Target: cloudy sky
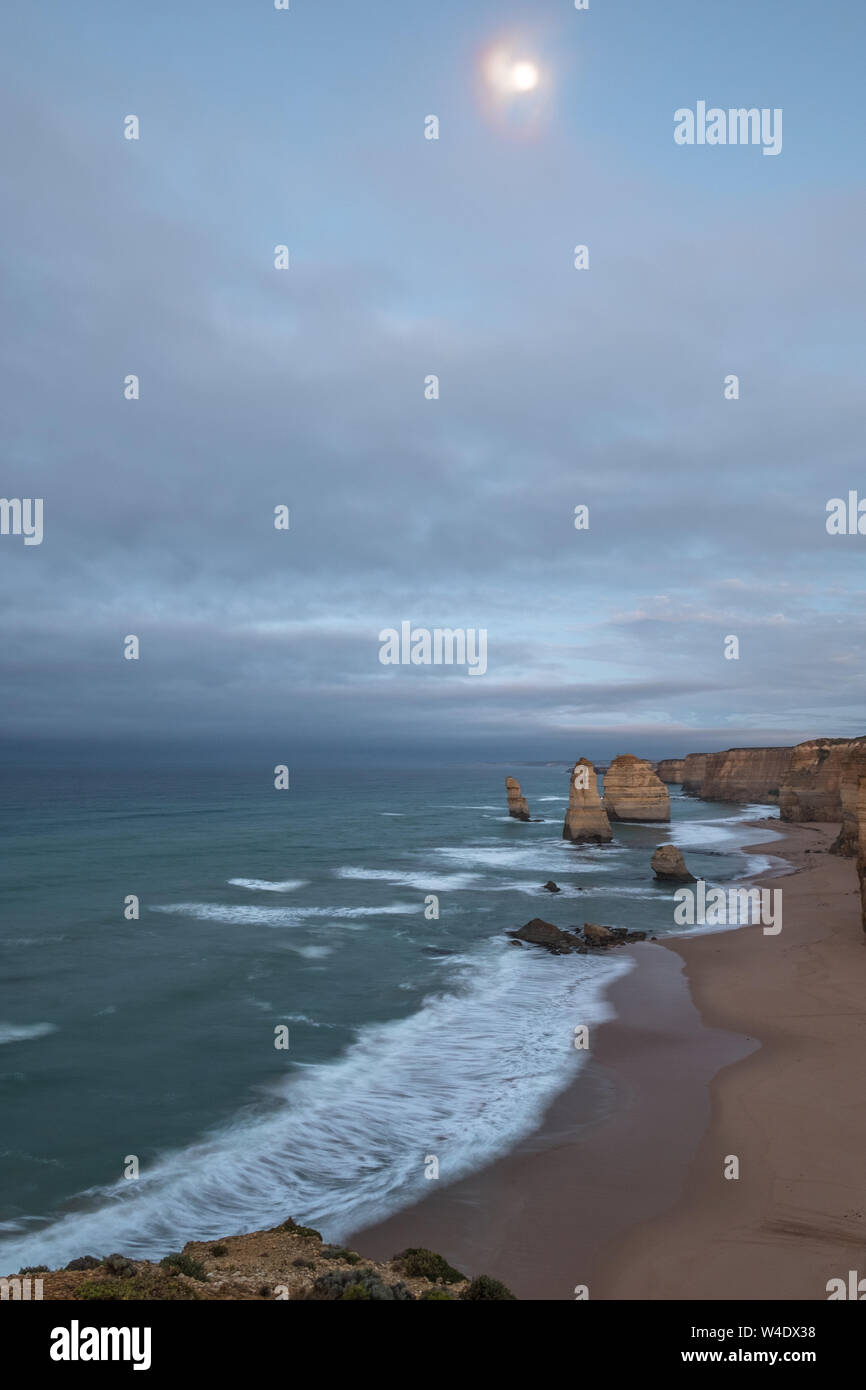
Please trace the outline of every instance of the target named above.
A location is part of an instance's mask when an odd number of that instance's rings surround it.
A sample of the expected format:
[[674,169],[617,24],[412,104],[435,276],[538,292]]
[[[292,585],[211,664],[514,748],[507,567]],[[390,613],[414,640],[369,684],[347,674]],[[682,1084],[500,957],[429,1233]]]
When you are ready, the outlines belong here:
[[[265,0],[148,0],[148,4],[87,3],[20,7],[2,23],[2,496],[44,498],[44,543],[0,536],[4,740],[275,743],[290,761],[315,756],[534,758],[666,753],[863,732],[866,536],[828,536],[826,501],[866,487],[862,54],[866,23],[861,0],[731,0],[724,5],[595,0],[581,13],[565,0],[293,0],[287,13]],[[488,630],[488,673],[380,665],[378,633],[401,624]],[[675,145],[673,112],[698,103],[783,108],[783,150]],[[486,78],[485,57],[501,49],[538,67],[539,88],[519,98],[498,93]],[[290,531],[273,529],[275,505],[291,507]],[[141,400],[124,400],[126,374],[140,376]],[[126,634],[140,637],[140,661],[122,657]],[[589,246],[590,270],[573,269],[575,244]],[[274,269],[274,246],[290,246],[290,270]],[[126,115],[139,116],[140,140],[122,138]],[[590,529],[574,530],[575,505],[590,507]],[[724,400],[727,374],[739,375],[740,400]],[[740,660],[724,659],[726,635],[739,636]],[[441,398],[425,400],[424,377],[436,373]],[[439,140],[423,138],[429,114],[439,117]]]

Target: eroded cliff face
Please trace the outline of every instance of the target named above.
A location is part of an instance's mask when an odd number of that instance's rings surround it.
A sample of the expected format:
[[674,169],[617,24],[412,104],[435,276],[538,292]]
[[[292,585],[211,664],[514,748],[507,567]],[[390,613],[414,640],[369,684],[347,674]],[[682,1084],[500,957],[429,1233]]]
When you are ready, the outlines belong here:
[[862,816],[860,804],[860,780],[866,777],[866,740],[854,740],[852,744],[842,772],[840,783],[840,804],[841,826],[839,836],[831,847],[831,851],[849,857],[858,855]]
[[574,843],[606,843],[613,839],[608,817],[599,795],[594,764],[586,758],[581,758],[573,767],[570,780],[570,796],[563,829],[563,838]]
[[866,777],[861,777],[859,781],[857,803],[859,830],[857,860],[857,866],[861,898],[861,925],[866,933]]
[[[842,785],[846,773],[857,776],[854,765],[866,744],[865,738],[849,739],[817,738],[797,745],[792,752],[791,763],[781,789],[780,816],[782,820],[796,822],[843,822]],[[856,810],[857,789],[849,783],[847,796],[849,816]],[[848,841],[852,849],[856,836],[851,826]]]
[[782,786],[788,771],[793,751],[791,747],[766,747],[762,748],[737,748],[706,755],[703,779],[698,794],[702,799],[726,802],[778,802]]
[[684,759],[665,759],[658,763],[656,771],[658,777],[664,784],[680,784],[683,780]]
[[667,788],[656,774],[649,761],[627,754],[618,757],[612,762],[604,778],[604,806],[610,820],[668,821],[670,817],[670,800]]
[[508,776],[506,780],[507,799],[509,816],[524,821],[530,821],[530,816],[528,805],[522,793],[519,782],[515,778]]
[[705,773],[706,761],[710,755],[704,753],[688,754],[683,761],[682,776],[682,786],[685,794],[699,796]]

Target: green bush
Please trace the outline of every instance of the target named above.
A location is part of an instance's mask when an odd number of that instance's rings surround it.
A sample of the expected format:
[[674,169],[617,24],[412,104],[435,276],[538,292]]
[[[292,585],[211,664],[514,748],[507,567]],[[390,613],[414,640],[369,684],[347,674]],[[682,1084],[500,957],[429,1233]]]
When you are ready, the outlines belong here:
[[402,1281],[392,1285],[386,1285],[377,1272],[371,1267],[360,1269],[330,1270],[320,1275],[309,1288],[294,1297],[301,1300],[344,1301],[368,1300],[375,1301],[414,1301],[414,1296]]
[[160,1261],[161,1266],[175,1273],[184,1275],[200,1281],[205,1281],[207,1277],[207,1272],[203,1264],[194,1258],[174,1251]]
[[359,1254],[343,1247],[325,1245],[320,1252],[322,1258],[330,1260],[340,1260],[348,1264],[352,1265],[360,1263],[362,1258]]
[[79,1285],[72,1295],[75,1300],[123,1301],[180,1301],[201,1300],[203,1295],[176,1279],[167,1278],[137,1276],[132,1278],[118,1278],[86,1281]]
[[443,1289],[437,1288],[433,1288],[426,1291],[419,1296],[420,1301],[457,1301],[454,1295]]
[[441,1255],[424,1248],[409,1248],[394,1257],[395,1261],[399,1261],[403,1271],[409,1277],[425,1278],[432,1282],[456,1283],[464,1280],[466,1276],[449,1264]]
[[482,1275],[473,1279],[460,1295],[460,1300],[508,1300],[517,1301],[515,1296],[502,1282],[487,1275]]
[[209,1254],[215,1258],[222,1258],[228,1254],[228,1247],[223,1244],[216,1244],[210,1248]]

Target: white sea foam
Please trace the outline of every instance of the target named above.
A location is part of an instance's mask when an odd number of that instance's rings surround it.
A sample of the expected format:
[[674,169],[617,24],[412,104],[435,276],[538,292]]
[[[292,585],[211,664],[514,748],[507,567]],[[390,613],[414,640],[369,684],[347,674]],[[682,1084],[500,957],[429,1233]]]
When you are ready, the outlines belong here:
[[456,865],[472,866],[498,872],[533,870],[556,878],[557,873],[567,874],[616,872],[620,866],[616,861],[626,851],[620,846],[583,846],[578,849],[563,840],[542,839],[523,845],[495,842],[485,845],[434,848],[431,852]]
[[0,1045],[36,1039],[50,1034],[58,1030],[54,1024],[45,1022],[28,1025],[17,1025],[0,1023]]
[[281,1022],[302,1024],[317,1028],[322,1028],[329,1029],[337,1027],[337,1024],[314,1019],[300,1013],[296,1014],[277,1014]]
[[289,892],[306,885],[307,880],[297,880],[273,881],[253,879],[234,878],[227,881],[230,885],[244,888],[254,891]]
[[206,1240],[275,1224],[292,1215],[321,1229],[334,1241],[423,1197],[430,1189],[424,1177],[424,1155],[438,1156],[442,1181],[451,1182],[491,1161],[536,1129],[549,1102],[574,1076],[586,1057],[572,1046],[576,1024],[596,1024],[611,1015],[602,988],[631,967],[623,957],[556,957],[488,942],[468,967],[457,968],[452,992],[428,997],[412,1016],[362,1029],[355,1043],[335,1062],[309,1065],[278,1086],[269,1112],[248,1115],[190,1148],[158,1159],[134,1185],[124,1181],[86,1194],[91,1208],[77,1210],[38,1230],[30,1221],[6,1222],[0,1230],[0,1267],[10,1269],[40,1262],[56,1267],[84,1251],[156,1258],[192,1239]]
[[221,922],[236,925],[290,926],[300,924],[309,919],[350,920],[417,913],[423,909],[423,903],[394,903],[377,907],[372,906],[338,907],[291,907],[240,906],[231,904],[183,903],[150,906],[150,911],[190,917],[197,920]]
[[414,888],[421,892],[455,891],[477,886],[481,880],[479,875],[470,873],[459,873],[448,875],[440,873],[430,873],[420,870],[410,872],[402,870],[379,870],[347,866],[335,870],[335,877],[367,881],[385,881],[395,886]]

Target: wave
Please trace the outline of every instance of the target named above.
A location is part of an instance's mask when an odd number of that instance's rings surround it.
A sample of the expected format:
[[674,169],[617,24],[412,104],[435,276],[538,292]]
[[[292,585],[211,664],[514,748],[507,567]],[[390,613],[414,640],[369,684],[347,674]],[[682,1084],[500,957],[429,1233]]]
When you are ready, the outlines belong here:
[[415,888],[422,892],[431,891],[452,891],[476,886],[480,876],[472,873],[442,874],[431,874],[419,871],[379,870],[346,866],[335,870],[335,876],[344,879],[355,879],[365,881],[385,881],[397,886]]
[[307,885],[307,880],[270,881],[253,879],[234,878],[227,881],[229,885],[241,887],[254,891],[287,892]]
[[46,1225],[32,1219],[7,1222],[0,1229],[0,1269],[14,1269],[29,1264],[60,1265],[85,1252],[121,1251],[133,1257],[158,1257],[192,1239],[207,1240],[277,1224],[292,1215],[323,1230],[327,1240],[344,1240],[354,1231],[422,1198],[430,1189],[423,1172],[429,1156],[438,1158],[441,1178],[449,1184],[503,1154],[538,1127],[549,1101],[574,1078],[587,1056],[572,1047],[575,1026],[599,1023],[613,1014],[601,995],[609,982],[631,968],[631,961],[606,957],[557,958],[506,947],[499,941],[488,945],[458,972],[452,992],[427,997],[412,1016],[363,1028],[354,1044],[335,1062],[310,1064],[275,1088],[271,1110],[242,1117],[192,1147],[161,1157],[134,1185],[122,1180],[78,1197],[75,1210]]
[[236,925],[289,926],[320,918],[346,920],[392,915],[404,915],[420,912],[423,905],[416,903],[395,903],[378,907],[368,906],[346,907],[284,907],[240,906],[231,904],[181,903],[150,906],[150,911],[190,917],[196,920],[221,922]]
[[45,1022],[28,1025],[17,1025],[0,1023],[0,1045],[4,1044],[30,1040],[49,1035],[57,1030],[56,1025]]
[[625,847],[615,845],[575,847],[567,842],[558,840],[537,840],[530,844],[520,846],[497,842],[485,845],[434,848],[431,852],[455,864],[469,867],[480,866],[489,871],[506,872],[510,870],[534,869],[549,875],[589,872],[595,874],[615,871],[621,866],[616,862],[626,851]]

